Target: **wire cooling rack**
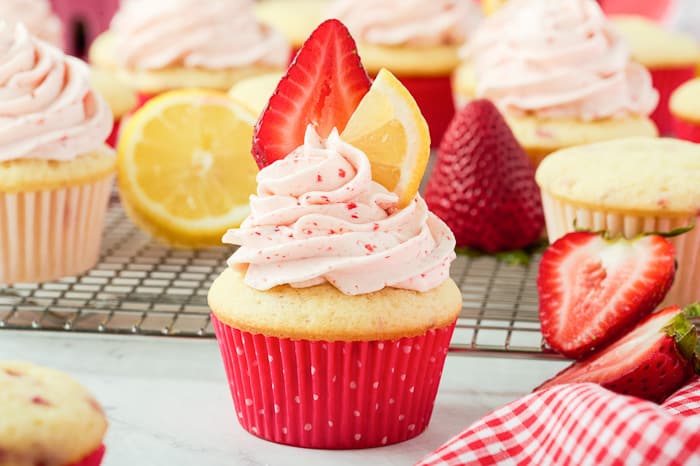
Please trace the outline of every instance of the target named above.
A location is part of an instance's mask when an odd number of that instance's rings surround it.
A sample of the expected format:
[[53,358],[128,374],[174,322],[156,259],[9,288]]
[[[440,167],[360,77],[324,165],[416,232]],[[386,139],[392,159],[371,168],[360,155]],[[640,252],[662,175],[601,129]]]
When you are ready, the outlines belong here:
[[[223,247],[200,251],[174,250],[151,240],[128,220],[115,197],[108,211],[101,257],[97,266],[86,275],[38,285],[32,284],[0,287],[0,329],[47,330],[189,337],[214,337],[205,296],[210,284],[223,268],[231,249]],[[451,273],[463,292],[463,308],[451,347],[454,352],[479,352],[485,354],[504,354],[540,357],[555,357],[543,350],[537,312],[536,278],[538,257],[528,266],[510,266],[489,257],[474,258],[460,255],[453,265]]]

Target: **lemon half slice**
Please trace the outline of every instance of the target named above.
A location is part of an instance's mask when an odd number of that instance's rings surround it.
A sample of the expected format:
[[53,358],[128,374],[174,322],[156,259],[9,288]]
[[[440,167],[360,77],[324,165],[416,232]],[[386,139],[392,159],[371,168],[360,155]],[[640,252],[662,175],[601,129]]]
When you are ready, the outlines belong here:
[[256,118],[252,111],[222,93],[200,90],[184,90],[165,93],[151,100],[131,117],[123,129],[118,148],[118,170],[121,196],[126,211],[136,223],[156,237],[172,245],[187,247],[203,247],[220,244],[221,236],[230,228],[238,226],[249,213],[249,196],[255,192],[257,167],[251,155],[252,134]]

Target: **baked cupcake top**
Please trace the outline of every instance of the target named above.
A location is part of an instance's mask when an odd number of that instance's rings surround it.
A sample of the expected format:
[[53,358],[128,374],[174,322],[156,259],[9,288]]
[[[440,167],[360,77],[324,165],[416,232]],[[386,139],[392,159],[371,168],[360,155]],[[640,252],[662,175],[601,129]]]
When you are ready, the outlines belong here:
[[63,373],[24,362],[10,361],[0,361],[0,447],[0,465],[32,466],[41,464],[47,466],[63,466],[77,462],[100,448],[107,426],[107,422],[101,407],[88,391],[78,383]]
[[462,45],[481,18],[480,10],[474,2],[467,0],[388,0],[384,1],[368,0],[335,0],[327,9],[327,17],[340,19],[350,30],[358,41],[374,44],[393,46],[400,45],[423,46],[448,45]]
[[158,0],[126,0],[113,20],[110,29],[114,36],[114,48],[118,64],[128,69],[153,70],[176,67],[222,70],[256,65],[282,67],[286,65],[290,51],[288,43],[277,31],[259,23],[254,15],[252,0],[170,0],[166,2]]
[[491,99],[506,113],[533,114],[543,117],[569,117],[590,120],[633,115],[649,115],[657,105],[659,95],[653,88],[649,72],[640,65],[632,62],[628,46],[604,16],[596,2],[592,0],[512,0],[493,15],[487,18],[473,36],[464,54],[474,63],[477,76],[477,96]]
[[59,19],[53,12],[50,4],[48,0],[2,0],[0,3],[0,21],[6,22],[11,29],[18,23],[23,23],[30,33],[41,39],[46,41],[60,48],[63,48],[62,25]]
[[696,214],[700,212],[700,145],[674,139],[660,138],[630,138],[576,147],[556,152],[545,159],[537,170],[536,179],[541,188],[550,195],[572,203],[603,210],[674,215]]
[[695,66],[700,60],[700,46],[692,36],[680,32],[670,31],[645,18],[633,15],[612,17],[612,22],[630,46],[633,59],[650,68],[682,66]]
[[0,24],[0,162],[19,159],[31,159],[67,161],[100,148],[110,133],[113,121],[112,115],[105,101],[91,87],[88,66],[79,59],[65,55],[61,50],[45,42],[32,37],[23,25],[12,27]]
[[685,83],[676,89],[672,95],[670,101],[670,108],[673,114],[680,117],[697,122],[700,121],[700,78],[695,78]]
[[295,287],[308,287],[328,282],[346,295],[370,293],[388,287],[425,291],[435,288],[449,278],[449,268],[454,257],[455,238],[447,226],[428,210],[424,201],[419,195],[406,207],[398,208],[398,196],[372,180],[370,162],[362,151],[341,140],[335,130],[323,141],[309,125],[304,144],[285,157],[259,171],[257,195],[251,197],[251,214],[238,229],[229,230],[222,241],[241,246],[229,260],[229,265],[248,265],[245,283],[256,290],[267,290],[287,283]]

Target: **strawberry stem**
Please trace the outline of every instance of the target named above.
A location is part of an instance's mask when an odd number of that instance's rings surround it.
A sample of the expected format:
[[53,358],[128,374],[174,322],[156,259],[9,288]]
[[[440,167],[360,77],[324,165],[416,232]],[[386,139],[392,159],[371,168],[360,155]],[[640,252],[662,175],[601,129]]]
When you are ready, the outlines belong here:
[[696,373],[700,375],[700,346],[698,343],[698,337],[696,328],[692,320],[700,317],[700,303],[695,303],[688,306],[680,312],[663,327],[663,331],[669,336],[673,337],[679,351],[686,359],[692,363]]
[[[693,230],[695,226],[694,219],[691,224],[687,226],[678,228],[668,232],[659,232],[655,231],[642,233],[638,236],[660,236],[666,238],[672,238],[689,232]],[[606,230],[593,231],[587,228],[579,227],[577,223],[577,218],[575,218],[573,222],[573,227],[575,232],[591,233],[602,237],[607,240],[614,240],[622,237],[622,234],[618,234],[616,237],[611,236],[610,232]]]

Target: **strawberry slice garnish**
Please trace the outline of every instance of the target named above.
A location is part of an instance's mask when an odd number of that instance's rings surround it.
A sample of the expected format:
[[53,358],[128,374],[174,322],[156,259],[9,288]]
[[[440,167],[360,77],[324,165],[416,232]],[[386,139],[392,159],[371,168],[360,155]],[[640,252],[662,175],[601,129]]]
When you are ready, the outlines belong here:
[[257,123],[253,139],[253,155],[259,167],[262,168],[279,159],[283,158],[303,143],[305,131],[308,124],[314,125],[319,135],[325,139],[334,127],[342,132],[354,111],[371,86],[371,82],[360,60],[355,42],[348,30],[339,20],[331,19],[322,23],[305,42],[285,75],[281,80]]
[[700,313],[700,307],[696,304],[682,310],[677,306],[670,307],[649,316],[624,337],[601,351],[583,360],[576,362],[534,390],[539,390],[560,384],[589,382],[598,384],[617,393],[634,396],[657,402],[661,402],[682,386],[698,371],[697,332],[690,319],[698,317]]
[[621,238],[610,240],[596,233],[576,232],[560,238],[544,252],[539,270],[538,285],[540,304],[539,312],[543,336],[548,345],[555,350],[571,358],[577,358],[605,345],[617,337],[655,309],[661,303],[671,286],[675,272],[674,246],[668,240],[658,235],[641,236],[630,240]]

